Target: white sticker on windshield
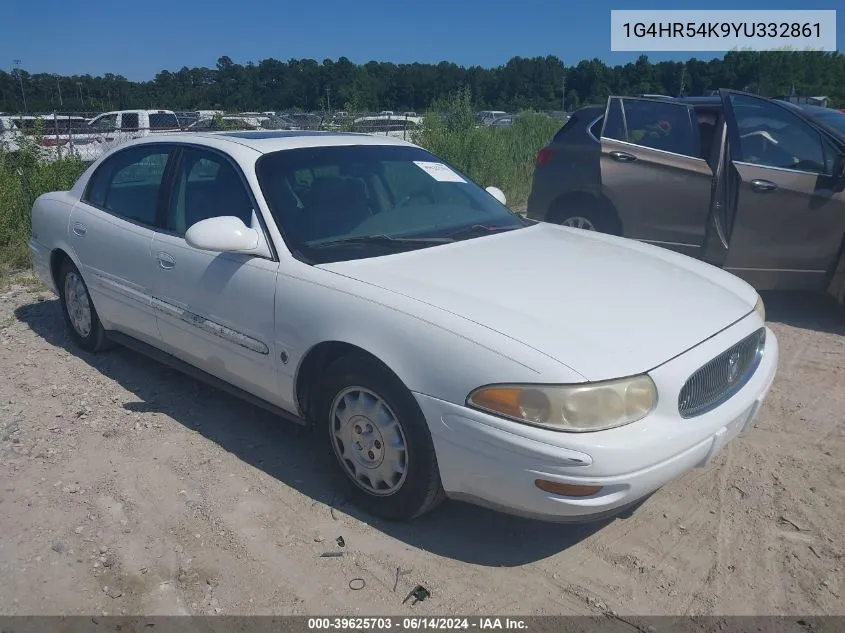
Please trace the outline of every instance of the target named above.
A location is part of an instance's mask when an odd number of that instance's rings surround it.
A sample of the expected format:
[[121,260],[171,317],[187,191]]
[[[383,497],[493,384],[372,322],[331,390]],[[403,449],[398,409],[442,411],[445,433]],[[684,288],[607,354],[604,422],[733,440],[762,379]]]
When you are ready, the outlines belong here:
[[464,183],[467,181],[446,165],[438,162],[422,161],[414,161],[415,164],[437,181],[446,182],[455,182]]

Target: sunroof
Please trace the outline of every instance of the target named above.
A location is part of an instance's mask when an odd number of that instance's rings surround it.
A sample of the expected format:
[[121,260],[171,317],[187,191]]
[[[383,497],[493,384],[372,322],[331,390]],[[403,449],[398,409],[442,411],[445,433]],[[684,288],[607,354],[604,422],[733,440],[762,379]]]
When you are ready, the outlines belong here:
[[224,132],[217,134],[220,136],[226,136],[245,139],[263,139],[284,138],[308,136],[333,135],[359,135],[361,134],[332,132],[309,130],[256,130],[254,131],[240,131]]

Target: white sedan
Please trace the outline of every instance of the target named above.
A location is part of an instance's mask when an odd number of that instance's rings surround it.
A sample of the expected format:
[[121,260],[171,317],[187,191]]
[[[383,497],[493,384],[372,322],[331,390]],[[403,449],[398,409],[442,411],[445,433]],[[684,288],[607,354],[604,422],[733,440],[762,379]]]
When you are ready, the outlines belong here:
[[58,293],[72,337],[84,350],[99,351],[112,341],[137,349],[302,424],[312,425],[322,437],[354,501],[372,514],[399,520],[418,516],[450,496],[514,513],[558,521],[592,520],[621,513],[684,472],[707,463],[729,441],[750,427],[775,376],[779,349],[756,292],[740,279],[700,261],[635,241],[522,219],[505,208],[501,190],[481,188],[423,148],[385,136],[287,131],[176,134],[135,140],[102,156],[68,191],[44,194],[34,202],[30,245],[36,271]]

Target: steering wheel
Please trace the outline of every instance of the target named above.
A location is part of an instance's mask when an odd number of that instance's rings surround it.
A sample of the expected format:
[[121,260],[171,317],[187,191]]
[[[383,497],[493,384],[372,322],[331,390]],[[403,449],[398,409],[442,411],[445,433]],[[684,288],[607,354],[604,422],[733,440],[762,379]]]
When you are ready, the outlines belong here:
[[424,190],[419,190],[411,193],[405,196],[396,204],[396,208],[400,208],[408,205],[412,200],[421,199],[427,199],[431,204],[435,204],[435,200],[433,196],[428,192]]

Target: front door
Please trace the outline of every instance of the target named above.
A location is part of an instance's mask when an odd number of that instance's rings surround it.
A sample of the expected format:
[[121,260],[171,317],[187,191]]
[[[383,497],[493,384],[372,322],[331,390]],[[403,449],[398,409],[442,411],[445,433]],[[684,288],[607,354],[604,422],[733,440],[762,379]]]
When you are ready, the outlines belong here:
[[238,168],[225,156],[207,148],[184,147],[180,152],[163,228],[155,234],[151,248],[151,265],[154,272],[153,303],[158,313],[159,327],[166,350],[201,369],[274,404],[278,403],[274,333],[275,291],[278,262],[270,258],[234,253],[219,253],[199,250],[188,245],[184,238],[187,229],[200,220],[221,216],[235,216],[264,232],[254,213],[254,201]]
[[68,228],[69,239],[81,267],[80,271],[90,290],[93,302],[106,328],[118,330],[151,344],[159,344],[159,334],[151,304],[151,249],[164,176],[173,146],[151,144],[133,147],[117,152],[103,162],[92,176],[81,200],[72,210]]
[[697,257],[704,242],[710,207],[713,172],[706,159],[709,148],[702,148],[697,118],[691,106],[667,100],[610,97],[601,133],[601,172],[602,190],[618,213],[624,236],[652,243]]
[[731,164],[727,175],[732,182],[728,198],[730,230],[729,247],[724,267],[761,289],[783,288],[790,289],[824,290],[829,273],[837,258],[845,233],[845,193],[836,192],[836,179],[833,174],[837,152],[832,143],[814,126],[791,110],[790,106],[745,93],[721,91],[727,121]]

